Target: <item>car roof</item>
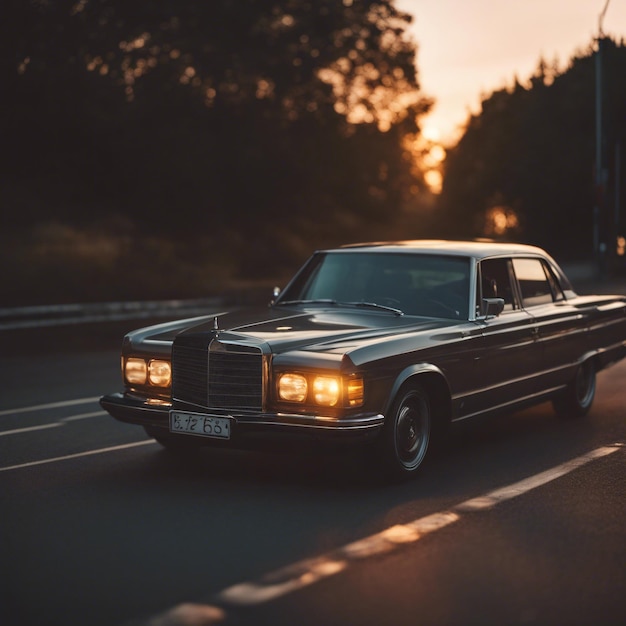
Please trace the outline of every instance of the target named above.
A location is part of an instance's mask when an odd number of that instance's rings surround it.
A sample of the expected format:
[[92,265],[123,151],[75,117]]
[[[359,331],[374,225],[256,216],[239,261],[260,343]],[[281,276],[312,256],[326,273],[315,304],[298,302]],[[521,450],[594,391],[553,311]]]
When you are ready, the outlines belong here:
[[538,255],[544,257],[549,257],[544,250],[535,246],[524,244],[494,242],[490,241],[416,240],[408,240],[404,241],[391,241],[350,244],[335,249],[332,251],[344,251],[357,249],[362,251],[375,252],[403,252],[412,253],[443,254],[455,256],[467,256],[477,258],[484,258],[494,256]]

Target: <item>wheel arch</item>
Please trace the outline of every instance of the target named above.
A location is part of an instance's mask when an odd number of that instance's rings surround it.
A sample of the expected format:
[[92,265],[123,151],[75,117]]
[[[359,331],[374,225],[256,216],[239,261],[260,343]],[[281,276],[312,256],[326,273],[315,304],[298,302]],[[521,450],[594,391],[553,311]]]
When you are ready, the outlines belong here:
[[422,386],[429,395],[436,426],[445,428],[450,423],[452,411],[451,394],[447,380],[442,370],[433,364],[425,363],[412,365],[402,370],[395,380],[390,391],[385,408],[384,414],[388,415],[401,389],[407,385],[418,384]]

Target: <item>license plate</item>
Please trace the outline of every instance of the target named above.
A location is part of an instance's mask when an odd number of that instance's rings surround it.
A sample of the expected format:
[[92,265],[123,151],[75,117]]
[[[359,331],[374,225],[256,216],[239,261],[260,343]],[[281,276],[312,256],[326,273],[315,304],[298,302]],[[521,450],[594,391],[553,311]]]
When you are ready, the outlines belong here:
[[202,414],[177,411],[170,411],[170,432],[177,433],[185,433],[208,437],[223,439],[230,439],[230,430],[231,422],[230,418]]

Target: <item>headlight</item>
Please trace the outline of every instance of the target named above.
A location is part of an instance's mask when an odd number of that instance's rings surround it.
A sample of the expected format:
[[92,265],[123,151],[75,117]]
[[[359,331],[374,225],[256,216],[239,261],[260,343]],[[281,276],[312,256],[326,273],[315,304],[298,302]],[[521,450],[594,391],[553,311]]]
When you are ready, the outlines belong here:
[[147,360],[142,358],[130,357],[123,360],[123,368],[124,378],[127,383],[133,385],[150,385],[160,387],[169,387],[171,384],[171,365],[169,361],[158,359],[153,359]]
[[289,402],[303,402],[306,400],[308,387],[306,378],[299,374],[288,373],[280,376],[278,383],[278,393],[281,400]]
[[349,376],[340,376],[308,374],[289,372],[281,374],[278,378],[277,389],[279,400],[286,402],[303,403],[308,402],[319,406],[332,407],[357,407],[362,405],[364,401],[364,386],[363,379]]
[[315,403],[324,406],[335,406],[338,402],[340,395],[340,379],[334,377],[322,376],[315,376],[313,384],[313,391]]
[[129,383],[142,385],[146,383],[147,377],[147,364],[144,359],[136,358],[131,358],[126,359],[124,370],[124,374],[125,380]]
[[148,377],[150,384],[161,387],[168,387],[171,383],[171,366],[169,362],[164,360],[155,360],[150,361],[148,364]]

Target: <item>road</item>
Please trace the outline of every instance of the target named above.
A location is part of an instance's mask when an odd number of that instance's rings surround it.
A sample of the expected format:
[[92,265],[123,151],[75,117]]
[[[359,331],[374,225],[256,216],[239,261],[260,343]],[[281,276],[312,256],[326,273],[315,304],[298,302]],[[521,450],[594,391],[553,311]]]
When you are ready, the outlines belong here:
[[50,343],[46,350],[19,350],[19,341],[0,357],[0,560],[1,566],[0,623],[10,626],[162,626],[174,624],[373,625],[488,624],[622,624],[626,610],[626,361],[599,374],[597,398],[589,417],[565,422],[555,417],[549,404],[454,431],[446,448],[424,470],[418,479],[401,485],[385,485],[359,455],[268,454],[201,450],[182,458],[173,456],[145,437],[141,428],[118,423],[99,409],[97,396],[120,388],[117,348],[74,339],[71,351]]

